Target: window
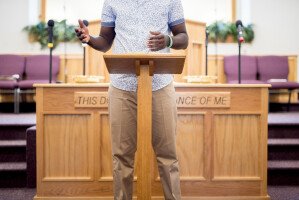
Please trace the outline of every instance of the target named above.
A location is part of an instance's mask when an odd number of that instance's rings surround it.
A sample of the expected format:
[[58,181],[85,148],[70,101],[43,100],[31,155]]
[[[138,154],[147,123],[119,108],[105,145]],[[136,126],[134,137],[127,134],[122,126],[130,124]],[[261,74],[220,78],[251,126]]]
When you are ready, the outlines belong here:
[[68,24],[77,24],[77,20],[80,19],[93,20],[100,19],[102,6],[104,1],[105,0],[90,0],[86,1],[78,0],[41,0],[47,2],[45,3],[46,9],[45,20],[54,19],[52,20],[62,21],[60,20],[67,19]]
[[[100,19],[102,7],[104,0],[90,0],[86,1],[78,0],[40,0],[42,1],[41,5],[44,5],[45,14],[41,14],[46,21],[52,19],[60,21],[60,20],[67,19],[68,23],[75,24],[77,23],[77,19],[81,19],[94,20]],[[235,21],[236,11],[237,6],[236,3],[237,0],[181,0],[184,8],[185,14],[185,18],[198,21],[205,22],[209,24],[216,20],[231,21]]]
[[185,18],[203,22],[205,22],[209,24],[217,20],[227,21],[231,21],[235,19],[232,19],[233,12],[232,10],[234,1],[232,0],[191,0],[193,1],[187,0],[182,0],[182,1],[184,8],[185,14]]

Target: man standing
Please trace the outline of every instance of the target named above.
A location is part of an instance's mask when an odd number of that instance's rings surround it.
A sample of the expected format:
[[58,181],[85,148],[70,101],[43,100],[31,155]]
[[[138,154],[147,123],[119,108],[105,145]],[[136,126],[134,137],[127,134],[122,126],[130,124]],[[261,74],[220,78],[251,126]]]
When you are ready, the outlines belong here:
[[[86,43],[93,48],[100,51],[105,52],[111,48],[113,41],[114,43],[113,53],[136,53],[154,51],[161,53],[169,53],[170,48],[177,49],[183,49],[187,48],[188,42],[188,36],[186,30],[182,5],[180,0],[105,0],[102,12],[100,36],[96,37],[89,36],[88,28],[79,20],[80,27],[76,29],[77,36],[81,41]],[[133,180],[134,160],[137,142],[137,96],[136,92],[138,88],[136,75],[130,74],[110,74],[111,83],[109,89],[109,108],[110,126],[112,142],[114,190],[114,198],[118,200],[128,200],[132,199],[133,187]],[[177,116],[174,87],[172,83],[174,75],[166,74],[164,75],[154,75],[152,80],[153,98],[153,108],[152,143],[157,161],[165,198],[167,200],[177,200],[181,199],[178,161],[175,147],[176,121]]]

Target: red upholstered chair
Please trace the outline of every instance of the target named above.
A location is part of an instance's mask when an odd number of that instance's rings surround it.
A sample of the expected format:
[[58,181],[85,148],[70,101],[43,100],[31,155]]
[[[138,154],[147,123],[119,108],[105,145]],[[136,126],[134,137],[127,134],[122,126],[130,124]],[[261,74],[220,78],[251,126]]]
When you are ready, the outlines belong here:
[[[36,83],[49,83],[49,67],[50,57],[47,55],[32,55],[34,56],[30,56],[26,57],[25,74],[25,79],[20,81],[19,84],[19,88],[20,88],[23,93],[24,91],[25,90],[33,90],[33,84]],[[59,71],[60,60],[59,56],[53,56],[52,61],[52,82],[56,82]]]
[[19,112],[19,107],[18,80],[23,77],[25,66],[25,57],[17,55],[6,54],[2,54],[1,56],[0,54],[0,93],[4,94],[2,93],[14,94],[14,112],[17,113]]
[[[242,56],[241,59],[241,83],[246,84],[263,84],[264,82],[257,79],[257,61],[255,56]],[[225,56],[224,59],[224,71],[227,79],[227,83],[231,83],[233,84],[238,83],[238,56]]]
[[288,57],[286,56],[258,56],[257,61],[258,71],[260,79],[261,80],[267,83],[271,84],[270,92],[271,91],[278,91],[282,89],[287,89],[289,94],[288,105],[288,111],[289,109],[290,102],[291,96],[291,92],[294,90],[299,89],[299,83],[297,82],[292,81],[288,81],[289,68],[288,61]]

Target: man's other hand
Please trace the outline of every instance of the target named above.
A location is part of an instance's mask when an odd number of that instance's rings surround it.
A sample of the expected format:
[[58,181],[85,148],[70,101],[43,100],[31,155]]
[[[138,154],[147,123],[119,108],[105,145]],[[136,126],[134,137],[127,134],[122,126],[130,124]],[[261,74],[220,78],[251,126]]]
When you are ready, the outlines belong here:
[[77,36],[83,44],[84,43],[88,43],[90,39],[89,31],[87,27],[85,25],[82,20],[79,19],[78,22],[79,23],[79,27],[74,29],[76,30],[75,31]]
[[167,47],[168,42],[169,43],[168,39],[169,40],[168,36],[164,35],[159,32],[150,31],[150,35],[148,40],[147,43],[147,47],[152,51],[158,51]]

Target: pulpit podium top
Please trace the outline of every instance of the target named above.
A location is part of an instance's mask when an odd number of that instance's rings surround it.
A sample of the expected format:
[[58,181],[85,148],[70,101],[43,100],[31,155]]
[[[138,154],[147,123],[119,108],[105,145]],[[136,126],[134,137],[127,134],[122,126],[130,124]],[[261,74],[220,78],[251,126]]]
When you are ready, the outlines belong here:
[[133,54],[104,54],[103,56],[107,66],[107,68],[110,74],[136,74],[138,65],[152,65],[153,69],[152,70],[153,74],[180,74],[182,73],[186,56],[184,55],[176,55],[169,53],[165,54],[155,53],[150,53],[146,54],[142,53],[135,53]]

